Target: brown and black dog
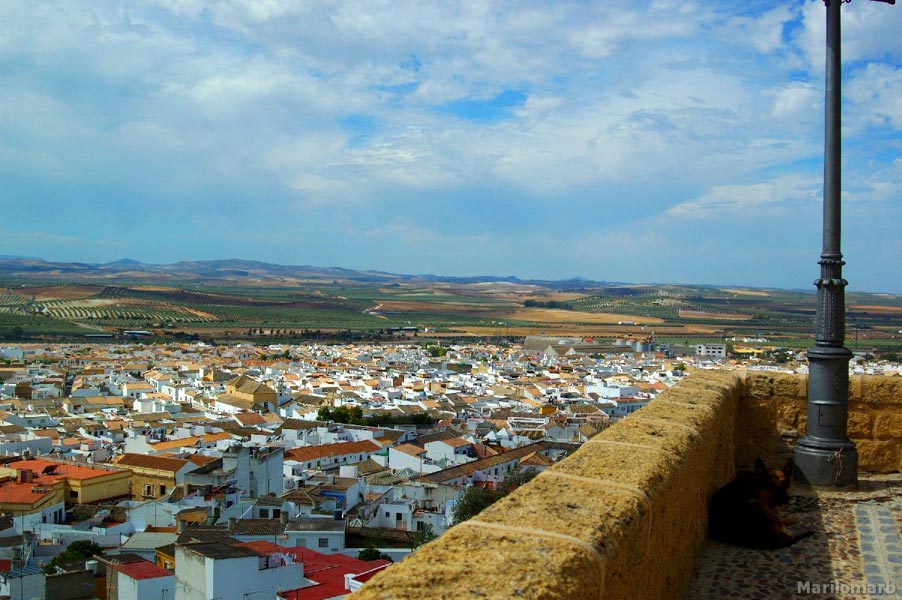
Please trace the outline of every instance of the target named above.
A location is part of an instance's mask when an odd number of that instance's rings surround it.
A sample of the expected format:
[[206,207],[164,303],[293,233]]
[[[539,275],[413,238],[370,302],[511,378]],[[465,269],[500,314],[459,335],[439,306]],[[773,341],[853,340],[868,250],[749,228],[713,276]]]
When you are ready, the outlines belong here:
[[740,471],[735,479],[714,494],[709,507],[708,533],[711,538],[721,541],[750,548],[784,548],[810,535],[812,531],[789,532],[786,527],[792,520],[779,516],[778,511],[789,503],[789,489],[794,465],[790,459],[782,469],[770,472],[760,458],[755,461],[754,471]]

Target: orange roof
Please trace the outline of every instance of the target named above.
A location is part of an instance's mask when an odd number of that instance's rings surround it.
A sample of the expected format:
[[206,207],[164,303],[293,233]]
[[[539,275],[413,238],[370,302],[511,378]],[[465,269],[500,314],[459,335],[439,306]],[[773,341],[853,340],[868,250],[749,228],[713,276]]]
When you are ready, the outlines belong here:
[[451,438],[442,440],[440,441],[444,443],[455,448],[463,447],[465,446],[469,446],[470,442],[460,437]]
[[[0,484],[0,503],[5,504],[36,504],[46,497],[52,492],[53,482],[47,483],[38,483],[37,478],[29,483],[20,483],[16,481],[8,481]],[[37,489],[50,489],[46,492],[38,492]]]
[[394,449],[403,453],[411,456],[418,457],[426,452],[424,449],[419,447],[412,444],[402,444],[394,448]]
[[201,466],[205,465],[216,460],[216,457],[209,456],[201,454],[196,453],[188,456],[187,460],[192,463]]
[[357,453],[374,452],[379,450],[381,446],[369,440],[357,442],[348,442],[296,448],[285,451],[285,459],[290,460],[294,460],[303,462],[317,459]]
[[260,415],[256,413],[252,412],[243,412],[241,413],[237,413],[233,415],[234,419],[244,426],[260,424],[265,422],[264,418]]
[[195,436],[161,442],[152,445],[151,447],[154,452],[161,450],[168,450],[192,446],[202,443],[208,443],[223,440],[232,439],[232,435],[226,432],[207,434],[200,436]]
[[[62,463],[53,461],[37,459],[30,459],[10,463],[5,466],[10,469],[23,470],[27,469],[35,472],[34,482],[43,483],[51,483],[60,479],[66,479],[83,480],[110,475],[111,471],[68,463]],[[42,474],[47,467],[53,467],[52,473]]]
[[125,453],[115,458],[113,462],[123,466],[141,468],[147,468],[164,471],[177,472],[187,464],[186,460],[133,453]]

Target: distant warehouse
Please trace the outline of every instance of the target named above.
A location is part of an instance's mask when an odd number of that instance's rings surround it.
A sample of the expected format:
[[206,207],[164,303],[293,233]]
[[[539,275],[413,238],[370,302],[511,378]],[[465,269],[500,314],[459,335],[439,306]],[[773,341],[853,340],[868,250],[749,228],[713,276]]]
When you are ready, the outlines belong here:
[[540,352],[550,356],[560,356],[576,354],[592,355],[597,354],[616,354],[654,351],[655,347],[654,339],[631,339],[611,341],[591,338],[546,336],[526,336],[523,347],[530,352]]

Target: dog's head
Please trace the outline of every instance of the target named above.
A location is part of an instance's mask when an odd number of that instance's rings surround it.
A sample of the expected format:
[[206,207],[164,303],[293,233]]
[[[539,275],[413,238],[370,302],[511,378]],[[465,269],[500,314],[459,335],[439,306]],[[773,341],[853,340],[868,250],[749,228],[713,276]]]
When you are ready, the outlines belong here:
[[783,506],[789,503],[789,491],[794,465],[790,458],[782,469],[770,471],[759,457],[755,463],[755,481],[757,499],[768,506]]

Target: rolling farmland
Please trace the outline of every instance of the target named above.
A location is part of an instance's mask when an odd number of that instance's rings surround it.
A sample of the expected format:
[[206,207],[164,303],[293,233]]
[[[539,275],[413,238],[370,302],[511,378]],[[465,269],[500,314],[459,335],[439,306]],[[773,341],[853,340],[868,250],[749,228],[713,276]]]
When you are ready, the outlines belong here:
[[[168,281],[61,282],[8,279],[0,282],[0,337],[7,339],[52,339],[104,334],[121,336],[124,331],[143,330],[162,338],[187,335],[213,339],[233,338],[300,339],[314,335],[328,339],[336,334],[389,336],[403,328],[416,328],[418,334],[435,337],[518,337],[537,334],[613,337],[655,337],[660,340],[715,340],[730,336],[766,337],[774,343],[804,347],[812,342],[815,294],[782,290],[750,290],[696,286],[586,284],[582,287],[500,282],[355,281],[345,280],[306,282],[291,280],[269,281],[235,279],[191,281],[176,285]],[[847,338],[864,347],[902,349],[902,297],[880,294],[849,293]]]

